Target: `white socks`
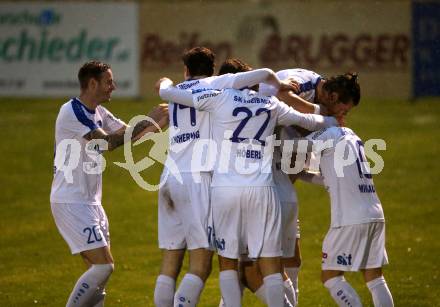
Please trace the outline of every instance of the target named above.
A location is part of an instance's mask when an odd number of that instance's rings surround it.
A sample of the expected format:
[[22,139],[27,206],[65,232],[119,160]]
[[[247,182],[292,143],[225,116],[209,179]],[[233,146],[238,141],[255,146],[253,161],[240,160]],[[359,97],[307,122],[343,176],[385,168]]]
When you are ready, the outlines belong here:
[[264,277],[264,285],[266,294],[266,298],[268,306],[273,307],[284,307],[284,289],[282,276],[279,272],[275,274],[272,274]]
[[174,297],[174,306],[177,307],[192,306],[196,306],[199,300],[199,298],[204,286],[204,283],[202,279],[196,275],[187,273],[182,280],[176,293]]
[[79,278],[72,292],[71,293],[67,303],[67,307],[78,306],[88,306],[95,302],[98,303],[96,295],[100,296],[98,292],[102,293],[104,287],[114,268],[114,264],[94,264]]
[[220,287],[222,296],[224,303],[227,307],[237,307],[241,306],[241,293],[239,281],[238,276],[238,272],[234,270],[226,270],[220,272],[219,281],[220,279]]
[[106,294],[105,289],[100,287],[96,292],[92,302],[93,306],[94,307],[103,307],[104,305],[105,296]]
[[394,305],[392,296],[389,289],[383,276],[380,277],[375,279],[367,283],[367,287],[368,287],[372,296],[374,305],[376,307],[393,307]]
[[356,292],[345,279],[343,276],[338,276],[327,280],[323,285],[329,290],[331,295],[338,306],[343,307],[343,306],[358,307],[362,306],[359,296]]
[[296,306],[298,303],[299,292],[298,281],[298,276],[300,268],[301,267],[285,267],[285,269],[284,270],[287,275],[291,281],[294,289],[295,289],[295,298],[296,300],[294,305]]
[[263,304],[267,305],[266,295],[265,290],[264,284],[259,288],[254,293],[259,299]]
[[284,281],[284,288],[287,299],[292,306],[296,306],[297,302],[295,289],[294,289],[292,281],[289,279],[288,279]]
[[155,306],[160,307],[171,307],[173,306],[175,287],[175,279],[163,274],[158,276],[156,283],[154,294],[154,300]]
[[[254,293],[264,305],[267,305],[266,294],[264,283],[258,290],[254,292]],[[284,306],[287,307],[294,307],[289,298],[288,298],[286,294],[284,297]],[[226,307],[221,305],[220,305],[219,307]]]

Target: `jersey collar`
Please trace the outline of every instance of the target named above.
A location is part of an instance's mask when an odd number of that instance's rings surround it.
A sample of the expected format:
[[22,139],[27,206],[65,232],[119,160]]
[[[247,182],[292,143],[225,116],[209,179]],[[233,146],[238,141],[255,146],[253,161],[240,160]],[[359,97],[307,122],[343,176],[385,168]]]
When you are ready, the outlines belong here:
[[95,114],[95,110],[90,109],[85,106],[80,100],[78,97],[75,97],[71,99],[75,101],[75,102],[80,104],[87,112],[91,114]]

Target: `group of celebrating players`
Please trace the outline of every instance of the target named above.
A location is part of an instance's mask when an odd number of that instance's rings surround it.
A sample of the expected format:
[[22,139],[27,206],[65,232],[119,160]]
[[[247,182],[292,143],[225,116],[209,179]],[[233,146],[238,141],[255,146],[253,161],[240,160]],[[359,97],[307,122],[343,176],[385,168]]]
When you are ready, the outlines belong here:
[[[168,156],[161,178],[158,203],[158,228],[159,246],[162,251],[162,264],[154,292],[155,306],[196,306],[210,272],[213,254],[218,253],[220,274],[221,306],[240,306],[244,287],[250,290],[269,306],[296,306],[298,302],[298,274],[301,262],[299,246],[298,204],[293,182],[298,179],[326,186],[331,203],[331,224],[322,247],[322,281],[338,306],[362,306],[360,298],[343,276],[345,271],[362,271],[375,306],[393,306],[393,300],[382,273],[382,266],[388,263],[385,247],[385,227],[383,211],[375,190],[371,175],[366,167],[362,140],[350,129],[345,126],[344,117],[360,100],[360,90],[356,74],[349,73],[325,79],[311,71],[303,69],[286,69],[276,73],[266,68],[252,70],[250,66],[238,59],[227,59],[220,68],[218,76],[214,76],[215,58],[213,51],[203,47],[194,47],[183,54],[185,80],[175,87],[169,78],[161,78],[156,85],[160,98],[170,103],[157,105],[148,115],[161,127],[169,126],[169,143]],[[89,151],[95,151],[96,155],[124,144],[124,134],[128,126],[100,105],[110,99],[115,86],[110,65],[92,60],[83,65],[78,74],[81,90],[80,96],[70,100],[61,107],[56,123],[55,136],[56,142],[55,171],[51,194],[51,207],[56,225],[73,253],[80,253],[89,268],[78,280],[69,297],[67,306],[104,306],[105,286],[114,268],[109,243],[108,221],[101,204],[101,173],[87,171],[86,166],[73,169],[69,182],[61,167],[73,153],[71,147],[59,146],[66,140],[75,140],[81,145],[79,165],[95,165],[96,159]],[[301,156],[300,141],[306,145],[307,163],[320,160],[317,172],[303,171],[288,175],[286,169]],[[337,147],[341,143],[357,159],[344,167],[342,176],[336,171]],[[136,140],[148,133],[156,132],[156,126],[145,119],[133,127],[132,140]],[[176,284],[186,250],[189,255],[189,267],[176,290]],[[177,165],[179,176],[170,170],[170,164]],[[286,159],[286,152],[294,153]]]

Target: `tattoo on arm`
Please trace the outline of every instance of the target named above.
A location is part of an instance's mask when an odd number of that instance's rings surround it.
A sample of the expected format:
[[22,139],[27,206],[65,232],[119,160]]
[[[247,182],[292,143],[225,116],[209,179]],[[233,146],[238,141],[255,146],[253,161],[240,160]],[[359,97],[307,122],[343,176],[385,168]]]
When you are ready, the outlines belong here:
[[[124,144],[124,140],[125,128],[117,133],[107,134],[102,128],[97,128],[84,135],[84,138],[88,140],[97,139],[102,139],[108,142],[108,150],[113,150],[118,147]],[[144,130],[153,125],[148,121],[145,120],[138,123],[133,129],[132,135],[132,139],[134,139]]]
[[144,121],[140,121],[133,129],[132,135],[132,139],[134,139],[142,132],[147,128],[151,126],[153,126],[152,123],[146,120],[142,120]]

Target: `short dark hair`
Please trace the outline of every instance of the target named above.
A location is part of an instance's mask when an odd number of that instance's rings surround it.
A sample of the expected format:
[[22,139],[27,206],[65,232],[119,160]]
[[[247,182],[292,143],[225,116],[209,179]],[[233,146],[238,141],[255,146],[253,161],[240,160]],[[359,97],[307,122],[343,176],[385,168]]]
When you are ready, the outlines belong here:
[[358,77],[357,73],[345,73],[345,74],[332,77],[326,80],[327,81],[323,84],[323,88],[329,93],[334,92],[338,93],[339,101],[343,103],[349,103],[351,100],[355,106],[359,104],[360,98],[360,86],[357,81]]
[[[234,74],[253,70],[253,68],[248,64],[241,60],[237,58],[226,59],[225,61],[221,66],[219,71],[219,75],[230,73]],[[255,91],[258,91],[259,87],[259,84],[255,84],[254,86],[248,88]]]
[[246,63],[237,58],[230,58],[232,59],[227,59],[221,66],[218,74],[221,75],[229,73],[233,73],[234,74],[240,72],[244,72],[252,70],[252,67]]
[[211,76],[214,74],[215,60],[215,54],[209,49],[205,47],[195,47],[183,53],[182,59],[184,64],[188,69],[190,76]]
[[99,61],[93,60],[85,63],[80,69],[78,73],[78,78],[80,85],[81,89],[86,89],[90,80],[90,79],[94,79],[98,81],[100,80],[102,73],[106,72],[108,69],[112,69],[110,65]]

